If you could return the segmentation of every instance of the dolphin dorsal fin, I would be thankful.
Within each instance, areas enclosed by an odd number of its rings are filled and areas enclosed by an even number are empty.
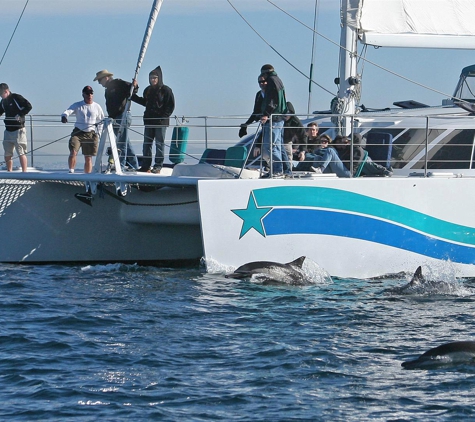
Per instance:
[[[422,267],[420,266],[419,265],[415,272],[413,278],[416,279],[421,280],[423,278],[422,271]]]
[[[295,266],[301,268],[302,268],[304,262],[306,258],[305,256],[302,256],[289,263],[286,265],[290,265]]]

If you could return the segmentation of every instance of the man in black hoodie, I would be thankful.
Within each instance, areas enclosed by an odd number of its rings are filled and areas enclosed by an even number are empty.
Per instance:
[[[4,157],[8,171],[12,171],[13,167],[13,152],[15,148],[18,155],[23,173],[27,171],[27,142],[25,124],[25,115],[31,111],[32,107],[29,101],[19,94],[12,93],[6,83],[0,83],[0,116],[5,113],[5,128],[3,145],[5,153]]]
[[[139,171],[145,172],[160,173],[164,159],[164,142],[166,133],[166,129],[169,124],[169,118],[172,114],[174,110],[175,104],[174,96],[171,88],[163,84],[162,72],[160,66],[150,72],[149,77],[150,85],[146,87],[143,93],[143,97],[140,97],[135,94],[131,97],[133,101],[145,107],[143,119],[145,127],[144,131],[143,160],[141,167]],[[155,163],[152,170],[152,149],[154,140],[156,145]],[[134,80],[134,86],[137,86],[137,81]]]

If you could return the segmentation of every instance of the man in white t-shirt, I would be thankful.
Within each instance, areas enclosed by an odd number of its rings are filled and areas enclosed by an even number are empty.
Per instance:
[[[102,122],[105,117],[101,106],[93,101],[93,90],[91,86],[85,86],[82,91],[83,101],[76,102],[63,112],[61,116],[61,123],[68,123],[68,116],[76,114],[76,122],[69,141],[69,146],[70,154],[68,158],[69,172],[74,173],[77,155],[80,147],[85,158],[84,173],[91,173],[93,165],[92,157],[97,155],[98,143],[102,130]]]

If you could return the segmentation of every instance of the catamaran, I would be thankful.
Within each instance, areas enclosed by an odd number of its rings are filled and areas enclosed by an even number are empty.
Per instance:
[[[331,135],[360,133],[367,141],[366,148],[373,160],[393,169],[393,177],[362,177],[340,178],[333,174],[296,173],[286,179],[260,178],[262,170],[249,155],[257,133],[223,149],[206,148],[196,165],[177,160],[177,164],[158,175],[121,172],[111,121],[106,120],[93,173],[84,174],[55,170],[37,170],[28,173],[0,171],[0,227],[5,238],[11,241],[0,244],[0,261],[13,263],[120,262],[187,264],[204,259],[208,266],[215,262],[227,268],[258,260],[289,262],[301,256],[308,256],[333,276],[365,278],[404,271],[410,272],[419,265],[447,264],[452,266],[460,277],[475,277],[475,194],[475,123],[475,66],[464,67],[452,97],[437,106],[428,106],[412,100],[396,102],[391,109],[372,113],[359,105],[360,80],[357,47],[360,43],[382,47],[453,48],[475,48],[475,5],[472,0],[438,0],[435,8],[432,0],[341,0],[341,43],[339,89],[330,114],[314,113],[303,122],[317,121],[321,129]],[[110,144],[115,171],[104,171],[103,156]],[[380,17],[389,13],[393,17],[389,23]],[[162,1],[155,1],[156,14]]]

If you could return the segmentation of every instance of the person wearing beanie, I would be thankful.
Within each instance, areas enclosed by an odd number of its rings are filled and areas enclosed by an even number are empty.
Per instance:
[[[93,81],[98,81],[99,84],[105,88],[105,96],[107,113],[110,118],[114,119],[113,128],[115,135],[118,136],[123,119],[125,119],[126,124],[120,137],[117,141],[117,147],[120,151],[120,155],[119,159],[122,170],[125,170],[127,165],[131,170],[138,170],[138,164],[137,158],[130,143],[128,127],[129,128],[131,123],[131,119],[125,111],[127,100],[131,92],[131,83],[120,79],[114,79],[112,73],[105,69],[96,73],[96,76]],[[134,93],[136,92],[138,88],[134,88]]]
[[[265,90],[267,84],[265,78],[259,76],[258,80],[258,84],[260,89],[256,94],[255,98],[253,111],[251,115],[248,120],[244,123],[240,125],[239,137],[247,136],[247,126],[251,124],[260,120],[261,116],[261,111]]]
[[[5,113],[5,128],[3,145],[4,149],[4,155],[7,171],[13,171],[13,153],[15,149],[23,172],[27,172],[27,141],[25,125],[25,115],[31,111],[32,107],[29,101],[19,94],[12,93],[6,83],[0,83],[0,116]]]
[[[76,117],[76,122],[69,141],[69,148],[70,154],[68,158],[69,173],[74,173],[77,159],[77,154],[80,148],[85,158],[84,173],[91,173],[93,168],[92,157],[97,155],[99,139],[102,130],[104,115],[103,111],[100,105],[93,101],[94,92],[92,86],[85,86],[82,91],[83,100],[74,103],[70,106],[61,114],[61,123],[68,123],[68,117],[74,113]]]
[[[260,120],[263,127],[263,159],[269,163],[272,155],[272,172],[264,177],[282,177],[284,172],[284,165],[287,172],[290,172],[289,158],[283,144],[283,132],[284,118],[283,114],[287,114],[287,104],[284,85],[282,81],[277,75],[273,66],[269,64],[266,64],[261,67],[261,73],[260,78],[266,79],[266,87],[261,107],[261,112],[262,116]],[[272,115],[272,128],[270,125]]]
[[[145,107],[143,118],[145,127],[144,132],[143,157],[143,161],[139,171],[145,172],[160,173],[164,159],[164,151],[166,130],[169,123],[169,118],[173,113],[175,106],[175,101],[172,89],[163,83],[163,79],[161,67],[159,66],[149,73],[149,81],[150,85],[146,87],[141,98],[136,93],[131,97],[133,101]],[[156,149],[154,165],[151,170],[153,154],[153,144],[154,140]],[[137,81],[133,80],[134,86],[137,86]]]

